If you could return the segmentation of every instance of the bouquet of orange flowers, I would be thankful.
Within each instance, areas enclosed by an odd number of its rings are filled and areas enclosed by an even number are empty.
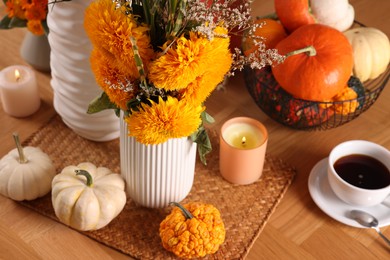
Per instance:
[[[0,29],[8,29],[16,27],[25,27],[35,35],[43,35],[45,31],[48,31],[46,23],[46,19],[48,7],[48,0],[3,0],[6,6],[6,11],[7,15],[0,21]]]
[[[211,150],[210,143],[202,123],[213,120],[205,111],[204,101],[225,77],[233,74],[234,70],[240,69],[249,62],[258,68],[283,59],[276,51],[259,48],[260,52],[256,56],[244,57],[238,49],[232,51],[230,47],[230,33],[242,31],[251,26],[250,1],[193,0],[98,0],[91,3],[85,14],[84,26],[93,46],[91,57],[91,66],[97,81],[104,93],[90,104],[88,112],[95,113],[110,108],[124,111],[124,118],[128,125],[128,135],[135,137],[137,141],[146,144],[159,144],[169,139],[190,136],[197,143],[201,160],[204,162],[204,155]]]

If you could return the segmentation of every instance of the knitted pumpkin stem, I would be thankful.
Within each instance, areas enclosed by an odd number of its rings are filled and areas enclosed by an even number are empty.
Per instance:
[[[317,53],[315,48],[313,47],[315,46],[310,45],[306,47],[304,47],[304,48],[292,51],[286,54],[286,58],[287,57],[303,53],[305,53],[309,56],[315,56]]]
[[[180,204],[176,202],[171,202],[168,204],[172,204],[178,207],[183,213],[187,220],[188,219],[192,219],[194,216],[185,208]]]

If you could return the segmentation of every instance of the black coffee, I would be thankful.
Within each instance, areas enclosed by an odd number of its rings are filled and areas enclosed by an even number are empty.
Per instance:
[[[354,154],[339,158],[334,164],[334,168],[339,176],[344,180],[352,185],[360,188],[369,189],[378,189],[386,187],[390,184],[390,173],[386,166],[381,162],[376,159],[366,155]]]

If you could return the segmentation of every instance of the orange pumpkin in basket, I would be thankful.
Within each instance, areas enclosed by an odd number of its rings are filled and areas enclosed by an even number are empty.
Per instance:
[[[288,92],[296,98],[313,101],[327,101],[342,91],[346,85],[352,72],[353,64],[353,52],[352,47],[347,38],[339,31],[328,26],[319,24],[311,24],[300,27],[290,35],[278,43],[276,47],[279,53],[287,56],[286,60],[282,63],[273,67],[272,70],[274,76],[278,83]]]
[[[312,24],[316,22],[314,16],[310,13],[309,8],[309,0],[274,0],[274,5],[276,13],[279,19],[285,28],[290,32],[292,32],[303,25]]]
[[[260,37],[264,38],[263,41],[266,49],[272,49],[283,39],[287,37],[287,33],[285,31],[283,26],[278,22],[272,19],[263,18],[255,20],[255,24],[262,24],[262,26],[255,29],[253,33],[255,35],[251,35],[250,32],[246,33],[242,45],[243,50],[245,57],[254,52],[258,47],[254,43],[254,37]]]

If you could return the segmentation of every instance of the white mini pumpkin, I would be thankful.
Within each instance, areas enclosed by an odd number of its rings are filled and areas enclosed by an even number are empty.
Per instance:
[[[355,12],[353,6],[349,4],[349,0],[310,0],[310,5],[312,12],[318,23],[330,26],[340,31],[344,31],[350,28],[354,22]]]
[[[0,194],[8,197],[14,200],[20,201],[25,200],[32,200],[45,195],[51,190],[51,182],[56,173],[55,168],[49,156],[40,149],[35,147],[27,147],[23,148],[23,154],[27,161],[21,161],[19,152],[16,148],[12,150],[0,160]]]
[[[53,179],[52,186],[52,203],[56,215],[61,222],[75,229],[84,231],[100,229],[112,221],[123,209],[126,202],[125,183],[123,179],[119,174],[113,173],[107,168],[103,167],[96,167],[93,163],[85,162],[75,166],[67,166]]]
[[[354,57],[354,63],[353,74],[363,82],[370,79],[374,79],[385,71],[390,61],[390,43],[386,34],[376,28],[368,27],[358,27],[344,32],[352,46]]]

